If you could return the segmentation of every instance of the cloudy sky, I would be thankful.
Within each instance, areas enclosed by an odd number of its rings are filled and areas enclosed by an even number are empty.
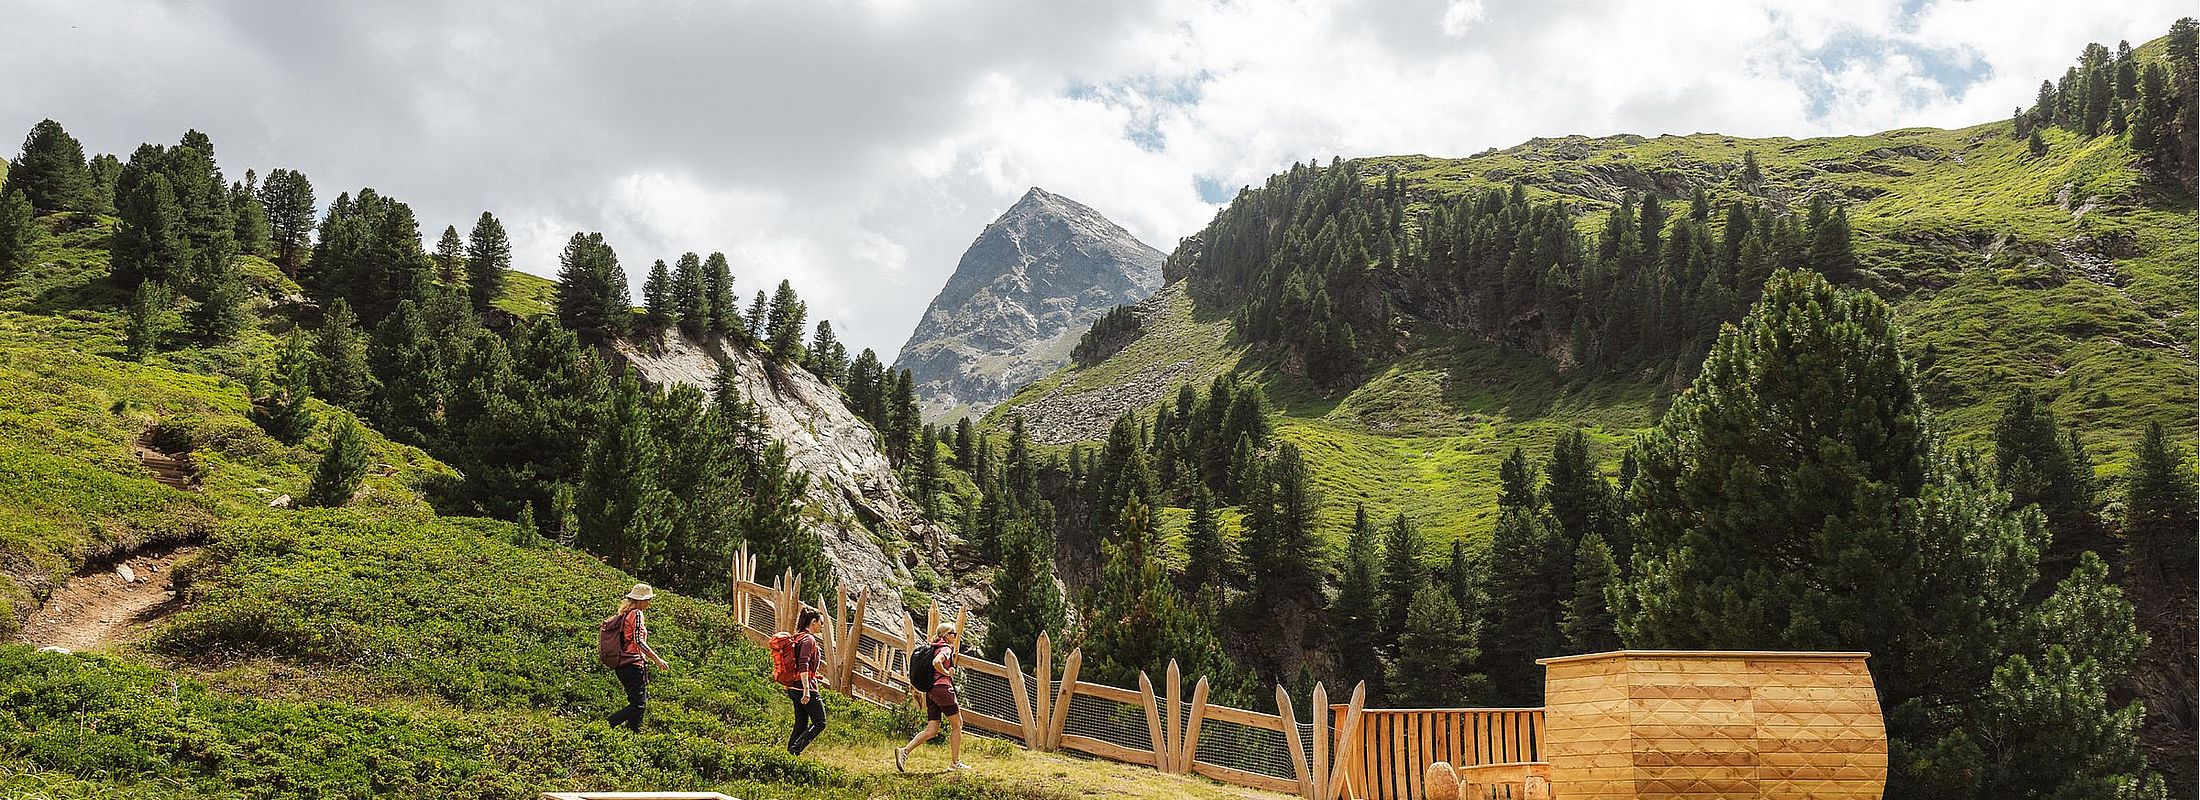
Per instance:
[[[0,0],[8,31],[0,48],[0,137],[52,116],[97,152],[127,153],[140,141],[171,142],[192,126],[211,134],[225,170],[302,169],[323,197],[368,185],[412,204],[428,238],[491,210],[512,230],[521,268],[550,275],[558,247],[574,230],[603,231],[633,276],[684,251],[726,251],[745,294],[786,277],[853,344],[891,357],[977,232],[1033,184],[1088,203],[1161,250],[1208,221],[1220,201],[1296,160],[1402,153],[1461,156],[1541,135],[1690,132],[1806,136],[1923,125],[1957,127],[2005,117],[2092,41],[2150,40],[2188,9],[2170,0],[1979,2],[1713,2],[1429,0],[1214,3],[1207,0],[803,0],[426,2]]]

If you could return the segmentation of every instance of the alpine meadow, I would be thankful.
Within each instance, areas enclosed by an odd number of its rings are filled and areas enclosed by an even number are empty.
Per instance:
[[[545,132],[565,148],[636,149],[659,170],[604,191],[606,209],[523,193],[580,178],[533,168],[519,147],[497,177],[383,176],[241,117],[215,102],[179,136],[125,113],[32,109],[0,177],[0,798],[596,797],[1041,798],[2176,798],[2200,793],[2200,389],[2200,23],[2187,16],[2142,43],[2089,44],[1991,120],[1828,137],[1550,134],[1468,156],[1388,155],[1319,133],[1320,153],[1247,146],[1264,179],[1229,192],[1199,172],[1201,225],[1158,226],[1176,199],[1120,191],[1155,161],[1091,162],[1199,151],[1176,107],[1227,106],[1228,69],[1189,82],[1069,79],[1059,99],[1138,109],[1118,151],[1075,152],[1057,119],[1044,158],[1025,140],[975,145],[890,100],[863,110],[920,131],[906,144],[832,156],[866,166],[912,152],[924,199],[845,212],[869,226],[830,248],[771,227],[829,219],[764,189],[719,187],[681,157],[692,129],[641,137]],[[451,107],[533,69],[582,83],[596,58],[457,37],[514,60],[423,96],[390,123],[453,135],[518,106]],[[841,148],[869,121],[799,107],[800,80],[773,89],[742,123]],[[1018,64],[973,85],[953,113],[1041,113],[1002,99],[1041,64],[1090,52],[947,37]],[[651,95],[581,87],[574,100],[701,129]],[[1439,2],[1444,47],[1516,10]],[[126,100],[163,86],[58,70],[37,77]],[[930,245],[933,228],[994,215],[957,262]],[[1199,8],[1168,33],[1123,34],[1140,57],[1232,8]],[[907,341],[885,344],[867,292],[890,295]],[[812,170],[817,153],[794,147],[752,174]],[[921,3],[864,24],[931,25]],[[989,181],[975,202],[946,175]],[[893,71],[873,52],[846,69]]]

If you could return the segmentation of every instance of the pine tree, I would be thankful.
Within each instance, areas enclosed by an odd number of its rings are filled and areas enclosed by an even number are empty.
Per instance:
[[[142,282],[170,283],[188,278],[186,273],[195,256],[192,246],[185,234],[184,212],[176,200],[167,178],[157,171],[157,166],[147,162],[158,159],[157,149],[151,157],[143,148],[121,175],[118,187],[118,223],[111,239],[110,270],[116,284],[124,288],[134,288]]]
[[[1374,696],[1383,697],[1383,664],[1379,653],[1396,641],[1383,634],[1384,611],[1379,582],[1378,532],[1362,504],[1356,508],[1354,523],[1346,541],[1344,562],[1337,595],[1331,607],[1330,617],[1341,683],[1347,686],[1366,679]]]
[[[1534,487],[1534,469],[1529,466],[1521,449],[1516,445],[1500,467],[1500,484],[1499,507],[1505,509],[1532,509],[1537,503]]]
[[[2107,656],[2081,639],[2053,645],[2025,633],[2022,594],[2031,585],[2045,531],[2037,512],[2013,511],[1972,464],[1944,454],[1930,432],[1887,305],[1869,293],[1838,290],[1813,273],[1784,272],[1774,277],[1763,298],[1738,327],[1724,331],[1694,383],[1637,444],[1642,470],[1632,492],[1641,507],[1635,565],[1620,595],[1619,634],[1633,648],[1869,650],[1892,738],[1890,796],[2005,796],[1994,776],[2017,766],[2018,750],[1998,746],[1984,752],[1971,743],[2022,741],[2064,729],[2114,728],[2106,702],[2047,707],[2068,692],[2088,692],[2082,664]],[[1975,699],[2025,672],[2027,655],[2061,649],[2072,671],[2048,677],[2052,692],[2001,695],[2009,707],[1974,717]],[[2078,780],[2095,766],[2110,765],[2121,780],[2148,780],[2119,759],[2113,742],[2073,740],[2061,764],[2093,765],[2027,777],[2033,787]],[[2091,716],[2058,719],[2053,728],[2028,727],[2075,709]],[[1967,751],[1977,763],[1951,763]]]
[[[741,319],[750,340],[760,342],[765,340],[767,316],[769,307],[769,301],[764,291],[758,290],[744,315]]]
[[[294,330],[287,339],[277,366],[277,385],[274,393],[261,399],[253,417],[270,436],[287,445],[299,445],[311,432],[317,422],[306,404],[310,392],[310,353],[302,332]]]
[[[705,278],[709,322],[708,330],[715,335],[729,335],[742,328],[743,324],[738,314],[737,300],[733,290],[734,280],[727,260],[723,253],[713,251],[705,262],[703,274]]]
[[[660,259],[654,261],[643,285],[645,320],[651,330],[662,330],[672,324],[677,318],[678,312],[672,275],[664,261]]]
[[[1398,656],[1390,672],[1387,684],[1391,689],[1385,701],[1406,707],[1460,707],[1477,701],[1485,690],[1486,678],[1469,670],[1480,654],[1466,620],[1443,587],[1427,586],[1413,595],[1403,634],[1398,642]]]
[[[1841,284],[1854,283],[1858,277],[1857,264],[1851,247],[1851,230],[1844,208],[1836,208],[1822,223],[1811,227],[1811,242],[1808,257],[1811,266],[1826,276],[1828,280]]]
[[[1384,555],[1380,585],[1382,614],[1377,628],[1384,642],[1396,643],[1404,633],[1407,614],[1415,596],[1426,582],[1420,563],[1421,539],[1402,513],[1386,528],[1383,547]]]
[[[1533,660],[1562,653],[1564,638],[1559,626],[1562,584],[1551,565],[1572,555],[1560,547],[1559,537],[1546,518],[1527,509],[1509,508],[1502,511],[1490,542],[1487,600],[1483,609],[1483,655],[1495,702],[1505,705],[1537,705],[1542,695],[1542,680]]]
[[[52,119],[44,119],[35,125],[26,136],[20,154],[9,163],[4,189],[22,191],[34,208],[42,212],[93,210],[91,187],[81,144]]]
[[[315,223],[316,203],[311,183],[301,172],[285,169],[277,169],[270,172],[259,189],[259,198],[267,216],[276,263],[291,277],[299,276],[299,255],[307,250],[308,241]]]
[[[95,213],[113,215],[115,211],[116,186],[122,166],[118,157],[112,154],[100,154],[88,160],[86,170],[91,186],[91,202],[89,210]]]
[[[436,279],[448,286],[457,286],[464,278],[464,244],[454,226],[448,225],[440,236],[430,259],[436,270]]]
[[[586,338],[602,340],[624,337],[631,328],[632,309],[625,276],[614,253],[599,233],[574,233],[561,254],[555,304],[561,324]]]
[[[1066,604],[1054,574],[1054,538],[1049,526],[1021,508],[1006,515],[999,532],[1000,563],[994,572],[994,594],[982,611],[987,624],[984,653],[997,659],[1004,650],[1015,649],[1029,655],[1040,633],[1058,639],[1067,629]],[[1039,517],[1051,516],[1051,512],[1043,512]]]
[[[343,299],[337,298],[330,306],[314,344],[315,360],[313,392],[327,402],[362,413],[379,388],[369,367],[364,337],[356,327],[357,319]]]
[[[658,484],[659,457],[647,423],[647,398],[633,375],[620,378],[611,396],[611,406],[598,435],[590,442],[576,499],[580,525],[579,547],[598,555],[615,568],[636,574],[651,572],[661,565],[670,531],[673,498]]]
[[[511,247],[501,222],[488,212],[483,212],[471,230],[468,239],[465,261],[468,296],[475,314],[487,314],[495,302],[502,297],[512,261]]]
[[[1568,551],[1587,536],[1602,532],[1607,525],[1612,488],[1597,471],[1597,466],[1590,456],[1586,434],[1577,429],[1560,437],[1554,445],[1545,473],[1545,480],[1541,498],[1561,537],[1560,544]]]
[[[362,483],[368,468],[368,454],[360,427],[350,415],[338,414],[331,429],[330,442],[317,466],[304,500],[305,506],[340,507],[348,504]]]
[[[190,312],[190,320],[197,335],[201,341],[218,344],[234,338],[249,322],[249,313],[245,306],[247,293],[242,274],[233,263],[226,263],[197,281],[201,294],[198,305]]]
[[[1187,559],[1183,577],[1183,584],[1187,593],[1195,596],[1209,589],[1220,591],[1227,581],[1229,574],[1229,555],[1211,494],[1202,486],[1194,492],[1185,548]]]
[[[1183,673],[1208,676],[1228,685],[1232,668],[1213,632],[1212,621],[1170,587],[1159,562],[1143,549],[1106,541],[1102,547],[1103,569],[1099,580],[1081,607],[1086,611],[1077,637],[1086,656],[1083,669],[1097,681],[1119,685],[1136,682],[1138,674],[1161,675],[1170,660],[1177,661]],[[1143,508],[1127,508],[1124,517],[1146,515]]]
[[[2041,559],[2047,582],[2058,580],[2075,563],[2081,551],[2109,552],[2109,540],[2095,512],[2090,464],[2081,475],[2076,460],[2083,455],[2081,447],[2073,452],[2072,441],[2063,436],[2051,411],[2041,406],[2031,390],[2021,387],[2004,402],[1996,427],[1994,453],[1997,485],[2011,496],[2012,509],[2037,504],[2047,520],[2052,537]]]
[[[802,336],[806,327],[807,307],[800,300],[788,281],[782,280],[771,298],[765,329],[767,345],[776,357],[788,363],[802,363]]]
[[[2200,528],[2200,518],[2196,518],[2196,507],[2200,507],[2200,493],[2196,491],[2192,467],[2185,454],[2173,449],[2164,427],[2158,422],[2149,425],[2128,474],[2124,512],[2125,563],[2134,576],[2142,576],[2160,587],[2189,587],[2195,583],[2196,539],[2193,531]]]
[[[846,348],[838,342],[829,321],[819,320],[811,343],[804,351],[806,368],[827,383],[837,385],[845,381],[847,366]]]
[[[682,254],[677,260],[673,275],[673,303],[682,333],[691,338],[700,339],[708,334],[711,328],[710,311],[711,297],[700,257],[692,252]]]
[[[2029,152],[2033,158],[2043,157],[2049,152],[2050,147],[2038,128],[2034,128],[2027,139]]]
[[[1274,626],[1274,635],[1262,644],[1268,649],[1264,673],[1266,681],[1279,682],[1295,671],[1312,611],[1318,608],[1321,587],[1323,550],[1313,530],[1318,500],[1309,483],[1307,470],[1296,444],[1284,442],[1248,502],[1256,507],[1241,545],[1251,585],[1250,601],[1262,618]]]
[[[1562,617],[1561,627],[1570,653],[1601,652],[1620,649],[1607,599],[1607,592],[1615,580],[1617,572],[1611,551],[1600,534],[1591,533],[1582,538],[1574,556],[1572,594]]]
[[[34,209],[20,189],[9,189],[0,193],[0,279],[10,278],[15,270],[29,262],[31,249],[35,245],[40,231],[35,220]]]
[[[242,252],[246,254],[265,257],[273,255],[272,242],[269,220],[264,206],[257,197],[249,181],[253,174],[248,171],[248,182],[232,184],[231,191],[232,215],[235,221],[233,237]]]
[[[365,357],[380,389],[373,402],[378,429],[397,441],[424,446],[432,441],[440,428],[438,414],[449,391],[441,352],[431,334],[422,309],[413,300],[405,300],[376,327]]]
[[[1763,176],[1753,151],[1745,151],[1743,155],[1743,161],[1740,173],[1739,172],[1744,190],[1753,190],[1762,184]]]
[[[164,282],[147,281],[139,284],[134,292],[125,323],[125,336],[124,345],[126,356],[131,359],[141,361],[159,349],[171,325],[172,312],[169,307],[172,302],[172,293]]]

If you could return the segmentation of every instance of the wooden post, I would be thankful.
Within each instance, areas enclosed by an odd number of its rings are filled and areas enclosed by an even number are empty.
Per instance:
[[[860,644],[865,624],[865,616],[867,609],[868,589],[858,593],[853,612],[853,618],[848,624],[845,639],[842,644],[842,650],[835,665],[836,683],[844,695],[853,697],[853,675],[856,659],[860,651]]]
[[[1196,759],[1196,748],[1203,719],[1206,713],[1209,688],[1208,678],[1202,676],[1195,686],[1192,703],[1184,731],[1183,742],[1178,746],[1176,760],[1180,773],[1189,774]]]
[[[1031,703],[1027,698],[1025,692],[1027,685],[1018,658],[1012,648],[1004,651],[1004,663],[1008,670],[1008,677],[1017,716],[1027,748],[1036,750],[1032,743],[1040,738],[1036,733],[1036,728],[1034,724],[1037,719]]]
[[[1181,774],[1185,771],[1177,756],[1182,733],[1179,724],[1182,702],[1180,670],[1176,661],[1172,658],[1166,666],[1166,709],[1162,717],[1165,732],[1164,746],[1168,752],[1164,754],[1169,772]]]
[[[1276,689],[1277,704],[1283,727],[1292,765],[1296,776],[1297,792],[1302,797],[1311,797],[1311,786],[1301,738],[1297,728],[1295,713],[1287,691],[1280,684]]]
[[[1065,664],[1058,697],[1054,706],[1048,736],[1048,747],[1050,751],[1059,749],[1078,679],[1082,657],[1080,648],[1072,651]]]
[[[1325,795],[1318,800],[1335,800],[1343,789],[1349,765],[1356,759],[1360,741],[1359,733],[1366,690],[1365,681],[1356,685],[1351,697],[1347,713],[1337,739],[1341,751],[1335,762]],[[1317,685],[1317,697],[1322,689]]]
[[[928,641],[937,632],[940,620],[939,606],[936,600],[929,606],[927,625],[921,633],[924,638],[922,641]]]
[[[1310,774],[1314,794],[1310,796],[1312,800],[1328,800],[1329,796],[1329,758],[1331,746],[1328,721],[1329,713],[1325,686],[1318,681],[1313,689],[1311,713],[1313,734]]]
[[[1027,746],[1036,751],[1051,751],[1048,740],[1051,732],[1051,644],[1049,635],[1042,630],[1035,644],[1034,677],[1036,682],[1032,705],[1034,723],[1027,736]],[[1019,692],[1019,701],[1023,696]]]
[[[1153,766],[1158,770],[1167,771],[1166,749],[1163,738],[1165,734],[1160,724],[1158,703],[1151,680],[1142,670],[1139,676],[1139,682],[1146,720],[1148,725],[1151,749],[1154,756]]]

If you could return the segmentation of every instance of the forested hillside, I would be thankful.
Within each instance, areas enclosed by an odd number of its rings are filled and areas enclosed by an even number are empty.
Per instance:
[[[1189,653],[1271,680],[1370,679],[1389,703],[1535,703],[1535,656],[1616,646],[1839,646],[1872,651],[1898,737],[1894,796],[2030,796],[2090,768],[2099,793],[2140,792],[2133,729],[2180,793],[2192,785],[2192,621],[2189,514],[2193,426],[2196,223],[2183,144],[2194,133],[2194,23],[2180,20],[2167,37],[2137,48],[2088,47],[2071,73],[2006,122],[1808,140],[1689,136],[1541,139],[1467,158],[1381,157],[1299,165],[1245,191],[1170,256],[1162,294],[1093,328],[1104,351],[1031,386],[988,417],[988,427],[1036,437],[1054,462],[1040,473],[1060,565],[1082,612],[1141,609],[1176,639],[1121,644],[1123,651]],[[2052,716],[2090,719],[2094,760],[2027,750],[2015,729]],[[2111,635],[2092,656],[2044,635],[2080,596]],[[2014,561],[1966,565],[1901,555],[1945,536]],[[1719,471],[1746,466],[1848,501],[1788,496]],[[1927,599],[1863,601],[1845,563],[1893,572],[1884,590]],[[1946,605],[1920,614],[1986,614],[1958,630],[1955,617],[1863,624],[1877,607]],[[1910,659],[1963,641],[1978,656],[1926,669]],[[1992,573],[2024,579],[1948,589],[1947,575]],[[1434,664],[1399,642],[1444,642]],[[1900,500],[1859,518],[1879,490]],[[1856,543],[1791,538],[1818,529]],[[1764,287],[1790,282],[1778,303]]]

